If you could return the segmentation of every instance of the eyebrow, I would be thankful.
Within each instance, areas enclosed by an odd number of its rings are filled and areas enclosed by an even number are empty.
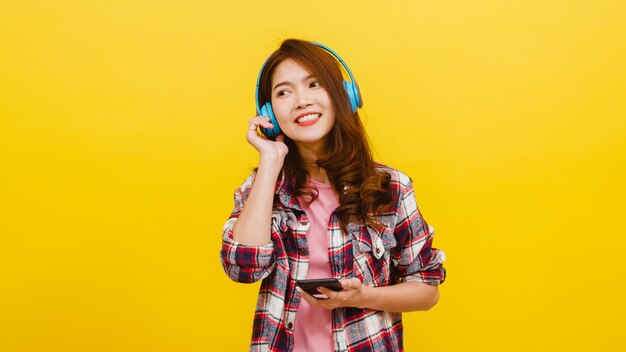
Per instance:
[[[273,91],[280,86],[285,85],[290,85],[292,84],[288,81],[284,81],[275,85],[272,90]],[[302,79],[302,81],[306,81],[310,79],[315,77],[315,75],[311,74],[306,77]]]

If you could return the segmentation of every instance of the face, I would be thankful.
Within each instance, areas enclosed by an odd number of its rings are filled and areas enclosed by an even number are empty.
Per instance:
[[[293,59],[286,59],[276,66],[273,73],[272,81],[271,102],[274,113],[283,133],[294,141],[299,147],[304,146],[319,148],[324,146],[325,138],[333,127],[335,119],[335,114],[329,94],[316,78]]]

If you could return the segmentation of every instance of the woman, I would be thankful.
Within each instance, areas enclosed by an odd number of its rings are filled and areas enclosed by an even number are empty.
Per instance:
[[[258,167],[235,193],[235,207],[224,228],[221,258],[226,273],[235,281],[249,283],[263,279],[258,298],[250,350],[292,351],[398,351],[403,349],[401,312],[430,309],[438,300],[438,285],[445,280],[444,253],[431,246],[433,233],[422,217],[417,207],[410,178],[401,172],[373,161],[364,129],[357,111],[361,104],[356,82],[344,81],[336,53],[319,44],[289,38],[267,60],[261,71],[257,88],[257,108],[264,115],[250,119],[247,140],[260,154]],[[344,290],[338,292],[319,287],[325,298],[314,297],[297,287],[296,280],[330,277],[339,279]],[[259,127],[271,137],[277,132],[282,132],[273,140],[257,133]],[[341,62],[350,75],[348,67]]]

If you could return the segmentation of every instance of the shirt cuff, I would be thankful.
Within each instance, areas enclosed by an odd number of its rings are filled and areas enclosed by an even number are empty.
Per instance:
[[[420,282],[425,283],[432,286],[436,286],[441,284],[445,281],[446,277],[446,270],[443,266],[443,262],[445,261],[446,257],[444,251],[438,250],[437,254],[435,257],[427,267],[413,273],[406,275],[403,279],[404,282]]]
[[[274,250],[274,246],[273,241],[266,245],[254,246],[245,245],[233,240],[229,237],[224,240],[223,251],[224,260],[232,265],[243,268],[261,268],[268,267],[271,263]]]

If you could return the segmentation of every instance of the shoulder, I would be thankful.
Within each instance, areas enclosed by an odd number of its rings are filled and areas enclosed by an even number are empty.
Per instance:
[[[239,187],[235,191],[235,197],[240,197],[246,199],[248,195],[252,188],[255,179],[257,174],[257,170],[255,169],[251,171],[251,172]],[[276,182],[274,190],[274,193],[278,194],[283,193],[287,194],[291,194],[292,191],[290,186],[286,180],[282,171]]]
[[[377,173],[385,172],[389,174],[391,178],[390,181],[392,187],[401,189],[405,189],[412,186],[412,180],[408,175],[401,171],[390,166],[377,162],[375,164],[375,169]]]
[[[412,180],[408,175],[403,172],[384,164],[376,163],[376,168],[377,172],[386,172],[391,176],[389,188],[391,193],[395,200],[396,211],[404,217],[408,214],[414,214],[419,212],[415,196]]]
[[[239,187],[239,189],[244,189],[249,188],[251,187],[253,183],[257,173],[256,170],[252,170],[251,173],[250,173]]]
[[[253,170],[246,178],[241,185],[236,188],[234,192],[234,196],[236,201],[241,201],[247,199],[249,193],[252,187],[256,174],[256,170]]]

